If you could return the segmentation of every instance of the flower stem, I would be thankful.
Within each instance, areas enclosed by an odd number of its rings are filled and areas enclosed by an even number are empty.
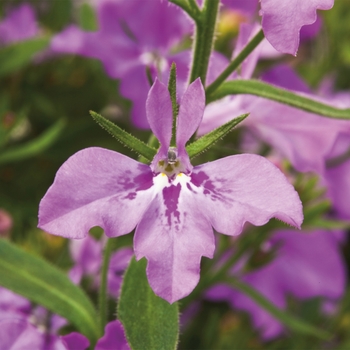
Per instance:
[[[170,0],[168,1],[178,6],[186,12],[189,16],[195,20],[199,15],[200,11],[199,9],[197,4],[195,4],[196,6],[193,5],[194,1],[192,0],[192,1],[190,0],[190,4],[186,1],[188,0]]]
[[[264,38],[264,34],[261,29],[253,38],[243,49],[236,58],[232,60],[225,70],[219,75],[217,79],[206,88],[206,93],[207,97],[212,93],[228,78],[231,73],[239,67],[239,66],[247,57],[259,44]]]
[[[115,240],[113,239],[108,239],[105,246],[103,256],[103,260],[101,272],[101,277],[98,302],[99,308],[99,322],[100,330],[101,334],[104,334],[104,329],[107,322],[107,278],[110,259],[113,245]]]
[[[205,0],[203,7],[199,15],[194,18],[196,23],[196,29],[195,33],[193,57],[190,76],[190,83],[194,81],[196,78],[200,77],[203,85],[205,85],[207,72],[211,53],[213,45],[217,17],[219,5],[219,0]]]

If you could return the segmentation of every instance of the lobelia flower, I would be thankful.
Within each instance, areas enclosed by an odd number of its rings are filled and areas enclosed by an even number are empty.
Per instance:
[[[277,248],[274,260],[259,268],[245,273],[242,268],[234,267],[231,272],[233,276],[239,275],[242,280],[249,284],[261,293],[276,306],[282,309],[287,308],[287,297],[291,295],[301,300],[322,296],[323,306],[329,306],[325,303],[335,303],[343,294],[345,290],[346,273],[345,264],[339,250],[339,244],[344,236],[342,232],[331,232],[323,230],[316,230],[309,232],[298,232],[294,230],[279,230],[264,244],[269,246],[271,251]],[[254,326],[261,330],[263,338],[267,340],[280,335],[284,330],[283,325],[246,295],[225,284],[219,284],[207,291],[206,298],[215,301],[227,301],[233,308],[246,311],[251,314]]]
[[[270,218],[275,217],[295,227],[299,227],[303,219],[301,202],[295,190],[280,171],[262,156],[245,154],[228,157],[193,167],[186,151],[185,144],[200,125],[205,105],[205,92],[198,78],[187,89],[182,97],[177,121],[176,146],[170,146],[172,135],[172,105],[167,87],[157,79],[152,87],[146,103],[147,117],[152,130],[160,142],[160,147],[150,166],[140,163],[121,154],[101,148],[88,148],[77,153],[67,160],[57,172],[54,182],[41,201],[39,208],[39,227],[48,232],[70,238],[84,238],[91,227],[98,225],[103,228],[107,236],[114,237],[129,233],[136,227],[134,239],[134,252],[138,260],[145,256],[148,260],[147,271],[148,280],[155,293],[171,303],[189,294],[198,283],[201,256],[212,257],[215,248],[213,229],[228,235],[238,235],[247,221],[255,225],[264,225]]]
[[[49,336],[44,332],[27,321],[23,319],[18,319],[14,318],[12,319],[0,320],[0,349],[22,350],[26,349],[45,350],[86,350],[89,346],[90,343],[88,339],[80,333],[74,332],[64,336],[54,335]],[[112,349],[125,350],[131,350],[127,342],[122,324],[116,320],[107,324],[105,328],[105,333],[103,337],[99,339],[95,347],[95,350],[108,350]]]
[[[34,37],[38,34],[39,29],[36,20],[35,14],[33,9],[30,4],[24,3],[10,10],[6,17],[0,22],[0,45],[7,44],[27,39]]]
[[[241,11],[251,16],[260,2],[261,9],[259,14],[262,16],[262,27],[266,38],[276,50],[285,53],[296,55],[299,45],[301,33],[303,38],[308,39],[314,36],[315,32],[318,32],[320,25],[320,20],[317,21],[317,9],[326,10],[331,9],[335,0],[311,0],[307,1],[301,0],[290,0],[286,1],[274,0],[251,0],[247,1],[237,0],[223,0],[224,6],[230,7]],[[316,23],[312,28],[303,27]]]
[[[101,267],[103,246],[105,242],[96,240],[88,234],[84,239],[70,241],[70,253],[75,264],[73,268],[70,270],[69,275],[71,279],[74,283],[79,284],[84,275],[92,278],[92,288],[97,289],[100,283],[100,271]],[[108,293],[115,298],[118,298],[123,274],[133,254],[132,249],[127,247],[123,247],[114,252],[111,256],[109,266],[107,279],[108,283]]]
[[[98,59],[102,62],[107,74],[114,79],[120,79],[120,92],[122,96],[131,100],[133,104],[131,111],[132,122],[139,128],[149,128],[144,108],[145,103],[150,86],[147,74],[147,69],[152,77],[167,81],[169,69],[172,62],[176,62],[178,73],[184,83],[187,78],[190,55],[189,52],[174,54],[170,50],[181,41],[183,36],[192,32],[192,25],[184,13],[174,5],[169,6],[166,1],[156,0],[149,1],[127,0],[100,0],[97,5],[97,10],[99,29],[94,32],[87,32],[74,25],[69,26],[65,30],[54,37],[51,43],[51,51],[58,53],[70,53]],[[136,14],[142,14],[142,22],[140,18]]]

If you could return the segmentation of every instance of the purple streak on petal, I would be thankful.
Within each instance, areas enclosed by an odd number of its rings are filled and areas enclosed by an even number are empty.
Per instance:
[[[261,3],[262,26],[267,40],[279,51],[296,55],[299,44],[299,34],[302,26],[314,23],[317,17],[316,11],[317,9],[328,10],[333,6],[334,0],[311,0],[307,1],[301,0],[290,0],[286,2],[278,0],[262,0]]]
[[[172,129],[172,106],[169,92],[167,87],[156,78],[155,82],[149,92],[148,97],[146,103],[146,108],[147,118],[152,131],[159,141],[163,150],[164,149],[166,153],[170,145]]]
[[[120,289],[124,272],[128,265],[131,258],[133,254],[133,250],[130,248],[121,248],[113,254],[110,260],[109,268],[108,273],[108,290],[109,294],[113,296],[114,298],[118,298],[120,293]]]
[[[173,184],[168,190],[158,194],[148,209],[136,230],[134,238],[134,245],[135,255],[138,260],[145,256],[148,260],[147,273],[148,279],[154,292],[161,297],[171,303],[189,294],[197,284],[199,279],[200,261],[202,256],[212,257],[214,250],[214,237],[212,229],[199,205],[201,198],[195,199],[193,193],[182,184],[180,194]]]
[[[67,160],[58,171],[54,182],[41,201],[39,208],[39,227],[53,234],[71,238],[84,238],[92,226],[100,226],[104,229],[107,236],[113,237],[129,233],[138,223],[153,197],[153,176],[149,167],[116,152],[100,148],[88,148],[77,153]]]
[[[303,220],[302,207],[298,194],[278,168],[261,156],[245,154],[228,157],[212,162],[207,163],[194,168],[192,175],[192,183],[202,191],[201,208],[210,221],[213,227],[219,232],[230,235],[239,235],[246,221],[258,226],[263,225],[273,217],[277,218],[295,227],[300,227]]]
[[[21,350],[26,349],[44,349],[44,334],[39,331],[28,322],[25,319],[16,318],[4,320],[0,322],[0,341],[1,349]]]
[[[202,120],[205,106],[205,94],[203,86],[199,77],[194,82],[190,84],[181,99],[179,112],[177,120],[176,142],[178,151],[178,155],[187,169],[191,169],[192,167],[189,162],[188,156],[185,147],[186,143],[195,132],[199,126]]]
[[[36,20],[35,13],[30,4],[24,4],[12,9],[2,22],[1,20],[0,27],[0,44],[7,44],[35,37],[38,33],[38,28]]]
[[[79,333],[75,332],[74,332],[67,335],[63,336],[60,337],[62,341],[62,343],[66,346],[67,350],[84,350],[88,348],[90,344],[89,340],[86,337]]]
[[[111,349],[120,350],[130,350],[130,347],[127,342],[123,326],[120,321],[116,320],[111,322],[106,325],[105,329],[105,333],[103,337],[97,342],[95,350],[113,350]]]

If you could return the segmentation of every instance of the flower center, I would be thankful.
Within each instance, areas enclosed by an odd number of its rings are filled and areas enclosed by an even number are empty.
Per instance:
[[[178,157],[177,149],[174,147],[169,147],[167,155],[167,159],[163,159],[157,162],[156,171],[159,172],[163,173],[168,176],[169,179],[173,180],[178,174],[183,172],[186,170],[185,168]]]

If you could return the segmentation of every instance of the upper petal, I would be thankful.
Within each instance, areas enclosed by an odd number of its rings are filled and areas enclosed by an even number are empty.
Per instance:
[[[146,112],[148,121],[150,125],[152,131],[159,141],[162,147],[167,150],[169,148],[172,134],[172,105],[169,92],[167,87],[156,78],[154,83],[149,92],[148,97],[146,103]]]
[[[54,182],[40,202],[39,211],[39,227],[51,233],[69,238],[83,238],[91,227],[100,225],[108,236],[117,236],[128,233],[136,226],[153,197],[153,176],[149,167],[116,152],[100,148],[89,148],[78,152],[68,159],[57,172]]]
[[[199,77],[194,82],[190,84],[181,99],[179,112],[177,122],[177,126],[176,139],[177,147],[180,151],[184,149],[186,143],[198,128],[202,120],[203,115],[205,106],[205,94],[203,86]]]
[[[192,191],[199,191],[203,194],[200,203],[202,211],[206,214],[214,228],[219,232],[230,235],[237,235],[242,231],[245,221],[259,226],[265,224],[270,218],[275,217],[293,226],[300,227],[303,220],[302,207],[298,194],[279,169],[266,159],[258,155],[242,154],[221,159],[195,167],[191,176],[191,182],[194,186]]]
[[[148,259],[147,273],[150,285],[155,293],[171,303],[186,296],[192,291],[199,281],[200,261],[202,256],[212,257],[214,250],[214,236],[211,226],[194,197],[194,193],[187,188],[186,182],[179,182],[164,188],[154,199],[137,228],[134,238],[134,247],[136,258],[140,259],[144,256]],[[187,175],[181,175],[186,181]]]
[[[316,10],[319,9],[328,10],[333,6],[334,0],[290,0],[286,1],[276,0],[261,0],[262,26],[266,37],[273,47],[279,51],[296,55],[299,44],[299,34],[302,26],[314,23],[317,17]]]

